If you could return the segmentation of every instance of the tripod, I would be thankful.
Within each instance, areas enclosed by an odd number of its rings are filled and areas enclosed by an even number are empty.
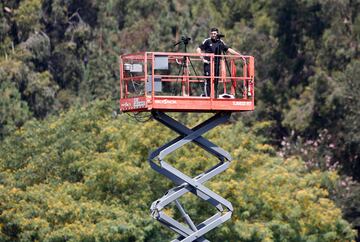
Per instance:
[[[184,55],[182,59],[178,74],[177,75],[176,84],[180,75],[183,76],[182,81],[182,91],[183,95],[191,95],[191,91],[189,81],[189,73],[190,75],[189,67],[189,63],[197,77],[197,73],[189,56]],[[184,44],[184,53],[187,53],[187,46],[191,38],[186,36],[182,36],[181,40],[175,44],[174,43],[174,47],[182,43]],[[176,97],[177,93],[177,88],[174,88],[174,94]],[[187,83],[187,86],[184,85]]]

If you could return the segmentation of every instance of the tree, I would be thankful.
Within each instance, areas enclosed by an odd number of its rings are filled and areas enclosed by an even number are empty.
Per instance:
[[[0,139],[2,139],[13,132],[19,127],[23,125],[31,116],[31,114],[27,105],[26,102],[22,101],[20,97],[20,94],[14,84],[7,82],[0,82],[0,93],[1,97],[0,104]]]
[[[173,134],[154,121],[140,124],[123,115],[115,119],[111,116],[112,103],[94,101],[90,106],[82,108],[74,108],[58,117],[53,117],[43,121],[32,121],[25,124],[22,128],[6,138],[0,146],[0,194],[2,202],[0,206],[1,240],[6,241],[14,240],[25,241],[33,240],[50,241],[68,240],[73,241],[89,240],[110,241],[159,241],[170,240],[172,234],[150,218],[148,205],[172,186],[166,179],[155,174],[145,161],[149,150],[159,146]],[[207,183],[207,186],[231,200],[235,209],[232,220],[210,234],[208,238],[217,241],[333,241],[354,239],[354,233],[348,223],[341,218],[341,212],[329,198],[328,189],[332,189],[337,179],[336,172],[308,171],[301,160],[293,158],[285,160],[275,156],[275,150],[270,146],[262,143],[262,138],[254,136],[264,125],[251,129],[245,128],[241,122],[236,122],[221,127],[209,133],[207,137],[231,152],[235,158],[231,166],[222,176]],[[178,168],[190,175],[198,174],[213,164],[215,160],[211,159],[196,146],[191,145],[180,150],[166,159]],[[189,195],[184,197],[181,201],[192,216],[200,219],[208,217],[214,212],[202,202]],[[198,115],[187,117],[176,116],[191,125],[205,117]],[[170,207],[168,211],[178,217],[174,209]]]
[[[19,6],[14,12],[14,17],[13,21],[16,23],[17,29],[17,36],[20,41],[25,41],[29,36],[31,32],[39,31],[40,29],[41,7],[41,0],[31,0],[29,1],[22,1]]]
[[[341,130],[339,136],[340,140],[344,142],[339,146],[342,152],[338,152],[338,159],[345,159],[348,161],[342,165],[347,174],[351,174],[355,179],[360,180],[360,159],[359,155],[360,151],[360,141],[359,137],[360,133],[360,121],[359,117],[360,113],[360,108],[358,103],[360,92],[360,85],[358,81],[360,77],[360,61],[354,59],[346,68],[344,72],[338,73],[336,81],[342,91],[340,97],[340,105],[343,106],[343,114],[341,122],[340,120]]]
[[[18,127],[25,123],[31,116],[27,103],[21,98],[21,93],[18,91],[25,85],[24,81],[26,74],[26,70],[24,70],[23,65],[19,62],[11,60],[0,60],[0,92],[1,96],[0,105],[0,139],[1,139],[14,131]]]

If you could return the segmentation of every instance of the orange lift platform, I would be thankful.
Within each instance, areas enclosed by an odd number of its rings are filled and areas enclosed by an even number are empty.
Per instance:
[[[209,54],[176,53],[156,52],[144,52],[142,53],[122,55],[120,59],[120,110],[123,112],[136,112],[156,110],[160,110],[166,112],[205,112],[228,111],[236,112],[254,110],[254,57],[250,56],[217,55]],[[204,76],[203,72],[203,63],[200,56],[210,58],[211,76]],[[209,78],[211,82],[210,94],[208,97],[204,96],[204,87],[205,83]],[[213,74],[218,72],[218,77]],[[219,90],[215,94],[215,88]]]
[[[228,121],[232,112],[254,111],[254,58],[250,56],[239,56],[204,54],[153,52],[134,53],[120,56],[120,111],[125,112],[150,112],[153,118],[180,135],[149,154],[148,160],[152,169],[173,181],[176,186],[169,190],[160,198],[153,202],[150,208],[152,217],[177,234],[177,236],[173,241],[192,242],[190,241],[205,242],[209,241],[206,234],[231,218],[233,208],[230,202],[205,186],[204,183],[228,168],[232,159],[230,154],[212,142],[204,138],[203,134],[219,125]],[[218,159],[218,163],[202,173],[194,177],[190,177],[165,161],[165,157],[190,142],[194,143]],[[194,215],[189,215],[181,203],[181,198],[187,193],[191,193],[214,207],[214,214],[207,219],[197,224],[193,220]],[[169,116],[164,112],[211,112],[216,113],[212,117],[192,128],[187,127],[178,121]],[[179,211],[172,217],[167,213],[165,208],[172,203]],[[204,76],[204,64],[202,58],[209,60],[210,70],[210,76]],[[205,84],[210,84],[210,94],[206,97]]]

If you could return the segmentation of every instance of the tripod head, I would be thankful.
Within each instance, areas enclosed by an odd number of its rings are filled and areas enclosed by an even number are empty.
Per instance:
[[[174,44],[174,46],[176,46],[182,43],[183,43],[185,48],[185,53],[186,51],[186,47],[189,42],[191,39],[191,38],[185,35],[186,36],[182,36],[180,41]]]
[[[186,46],[188,44],[191,39],[191,38],[187,36],[183,36],[182,35],[181,40]]]

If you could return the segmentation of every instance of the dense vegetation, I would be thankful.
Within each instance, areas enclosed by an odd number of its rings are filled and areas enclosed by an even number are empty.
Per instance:
[[[220,192],[231,198],[238,208],[232,224],[220,229],[222,233],[212,235],[215,241],[225,240],[232,241],[332,241],[350,239],[352,233],[329,198],[335,201],[354,228],[360,229],[360,101],[360,0],[272,0],[268,1],[254,0],[230,1],[208,0],[193,1],[187,0],[107,0],[1,0],[0,5],[0,179],[1,197],[0,223],[2,240],[35,240],[62,241],[68,238],[76,241],[96,238],[102,240],[140,240],[157,241],[168,236],[153,232],[159,227],[148,218],[147,207],[160,192],[144,184],[147,179],[165,190],[166,185],[156,179],[144,161],[148,151],[162,139],[139,139],[149,130],[158,127],[151,122],[139,128],[124,117],[112,121],[110,109],[95,102],[93,110],[86,111],[79,108],[100,99],[114,100],[118,98],[118,75],[117,58],[119,54],[143,50],[174,51],[173,43],[186,34],[192,38],[189,49],[193,51],[207,35],[210,27],[217,26],[226,36],[225,41],[241,53],[256,56],[256,112],[248,115],[234,115],[233,124],[226,129],[233,142],[225,142],[222,134],[215,138],[219,144],[226,145],[236,159],[232,172],[222,177],[230,186]],[[210,184],[220,190],[224,183],[220,180]],[[244,127],[250,127],[257,132],[247,134],[245,139]],[[200,167],[194,167],[184,158],[182,160],[196,171]],[[134,135],[130,138],[126,132],[130,130]],[[129,199],[134,199],[139,203],[131,204]],[[256,129],[266,123],[266,128]],[[142,184],[132,183],[139,179]]]
[[[0,191],[1,196],[0,215],[1,226],[0,241],[169,241],[172,234],[165,230],[149,216],[149,205],[170,187],[171,183],[151,170],[145,159],[150,149],[155,148],[174,135],[154,121],[141,125],[124,115],[114,119],[110,114],[112,109],[108,102],[95,102],[92,106],[84,108],[73,108],[64,115],[43,121],[30,121],[3,142],[0,149],[1,179]],[[210,187],[230,200],[236,209],[232,220],[211,234],[209,238],[214,241],[348,241],[355,235],[349,224],[341,218],[341,211],[329,198],[328,189],[332,189],[336,184],[337,176],[335,172],[309,172],[301,160],[294,158],[284,159],[277,157],[274,149],[256,135],[268,124],[260,123],[251,129],[247,128],[240,122],[232,122],[208,134],[208,138],[230,150],[234,157],[234,161],[229,169],[218,178],[208,183]],[[174,165],[189,174],[198,174],[214,162],[196,146],[190,146],[169,157],[170,161],[177,161]],[[204,219],[215,213],[192,196],[186,196],[184,200],[190,213]],[[183,121],[193,124],[200,117],[192,116]]]

